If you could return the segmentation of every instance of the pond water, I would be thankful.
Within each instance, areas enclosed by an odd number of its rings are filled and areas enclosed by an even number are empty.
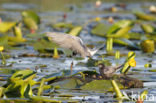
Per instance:
[[[0,16],[3,21],[17,21],[21,20],[21,12],[24,10],[33,10],[38,13],[41,19],[41,23],[37,31],[38,35],[48,31],[55,31],[50,25],[63,21],[74,24],[79,25],[83,25],[91,19],[97,17],[106,18],[110,16],[116,18],[113,20],[117,21],[119,20],[126,19],[135,20],[136,18],[132,12],[137,11],[148,13],[148,7],[152,5],[156,5],[156,1],[152,0],[144,0],[139,1],[133,0],[127,0],[129,1],[121,0],[118,1],[114,0],[102,0],[102,4],[99,8],[95,7],[95,0],[56,0],[0,0]],[[98,67],[89,67],[83,64],[87,63],[88,58],[80,60],[76,60],[76,57],[70,58],[63,55],[58,59],[54,59],[51,57],[44,58],[38,57],[19,57],[19,55],[26,54],[38,54],[38,51],[34,50],[32,46],[28,45],[17,47],[17,49],[13,49],[3,52],[12,56],[7,59],[7,65],[13,63],[11,67],[1,67],[6,68],[0,71],[0,77],[8,77],[12,74],[13,70],[16,70],[29,68],[33,70],[38,66],[39,68],[38,75],[40,78],[44,76],[49,74],[61,72],[63,70],[70,70],[70,66],[72,61],[74,62],[73,69],[75,71],[94,70],[98,71]],[[145,103],[156,103],[156,77],[155,72],[151,72],[148,70],[156,69],[156,58],[155,54],[146,54],[139,50],[133,50],[136,54],[136,67],[130,70],[128,75],[138,79],[144,81],[144,88],[127,89],[121,90],[128,93],[134,93],[138,94],[144,90],[148,90],[149,94],[153,95],[155,99],[154,101],[146,101]],[[58,91],[62,94],[69,94],[74,96],[69,99],[77,100],[81,102],[113,103],[118,101],[113,97],[114,93],[102,93],[102,91],[92,91],[74,90],[62,89]],[[99,46],[98,41],[104,41],[105,43],[105,38],[96,36],[90,33],[91,28],[95,24],[90,24],[89,26],[85,26],[81,32],[79,36],[83,40],[85,44],[91,44]],[[121,64],[125,61],[127,54],[130,50],[126,47],[114,46],[114,51],[119,50],[121,54],[126,54],[126,56],[122,56],[119,60],[115,60],[113,56],[105,56],[104,59],[109,61],[112,65]],[[118,12],[110,12],[108,9],[116,4],[120,3],[126,3],[126,9],[118,7]],[[106,49],[101,49],[93,58],[101,61],[102,58],[98,56],[106,53]],[[131,31],[134,32],[143,33],[140,27],[136,25]],[[143,66],[147,63],[152,64],[152,68],[146,68]],[[65,20],[63,20],[63,15],[66,14],[67,16]],[[109,24],[107,20],[103,20],[104,23]],[[5,82],[0,82],[1,87]],[[27,31],[22,34],[27,35]],[[47,65],[44,67],[40,68],[40,66]],[[134,103],[128,101],[127,103]]]

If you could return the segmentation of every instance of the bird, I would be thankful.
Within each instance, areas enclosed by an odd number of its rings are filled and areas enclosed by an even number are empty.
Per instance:
[[[49,40],[55,43],[60,47],[71,50],[74,52],[75,52],[81,55],[82,58],[88,57],[92,57],[98,50],[104,47],[104,45],[103,45],[98,48],[94,50],[92,50],[87,47],[86,46],[81,39],[82,38],[76,37],[78,36],[73,36],[69,34],[60,32],[46,32],[46,36],[51,39]]]
[[[101,63],[98,65],[100,74],[102,77],[107,77],[105,78],[113,76],[111,75],[113,74],[119,69],[123,67],[124,65],[124,64],[117,66],[112,67],[114,66],[106,66],[102,63]]]

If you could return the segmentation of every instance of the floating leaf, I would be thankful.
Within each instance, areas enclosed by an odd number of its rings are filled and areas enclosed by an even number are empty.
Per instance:
[[[52,84],[55,86],[60,86],[62,88],[70,89],[74,89],[78,88],[85,83],[83,83],[83,82],[78,79],[74,78],[75,79],[70,78],[72,79],[68,78],[70,79],[65,79],[65,80],[54,83]]]
[[[141,27],[145,33],[153,33],[155,30],[155,28],[149,24],[142,24]]]
[[[125,34],[129,32],[128,31],[133,27],[134,24],[135,23],[129,20],[122,20],[117,22],[111,26],[107,33],[107,37],[121,37]]]
[[[147,70],[150,72],[156,72],[156,69],[151,69],[153,70]]]
[[[86,90],[87,90],[96,91],[94,90],[104,92],[109,91],[113,91],[113,88],[110,80],[93,80],[92,82],[86,83],[83,87],[82,85],[81,89]],[[123,84],[122,86],[119,82],[118,84],[120,89],[121,89],[123,88]]]
[[[62,101],[55,100],[54,98],[50,98],[41,96],[32,96],[31,99],[33,103],[34,101],[34,103],[43,101],[44,102],[57,103],[62,103]]]
[[[106,25],[102,23],[98,23],[91,31],[91,33],[96,35],[99,36],[106,37],[106,35],[110,26],[111,25]]]
[[[11,29],[12,27],[16,25],[16,22],[0,22],[0,32],[4,33]]]
[[[10,37],[9,35],[8,40],[9,42],[20,43],[25,42],[27,40],[24,38]]]
[[[23,11],[22,13],[22,17],[23,21],[27,28],[33,30],[37,30],[38,29],[38,25],[40,22],[40,18],[39,17],[35,12],[31,11]]]
[[[118,45],[127,46],[130,48],[139,50],[140,49],[138,45],[131,41],[127,39],[121,38],[123,39],[113,39],[113,43]]]
[[[55,29],[68,28],[70,29],[74,27],[73,24],[69,23],[68,23],[61,22],[57,23],[51,26]]]
[[[30,11],[23,11],[22,13],[22,17],[25,18],[30,18],[35,21],[36,24],[40,24],[40,18],[35,12],[28,10]]]
[[[141,38],[141,36],[144,36],[142,34],[133,32],[132,33],[128,33],[124,35],[123,34],[124,38],[131,39],[140,40]]]
[[[78,36],[82,29],[82,27],[81,26],[78,26],[74,27],[67,33],[74,36]]]
[[[135,15],[138,19],[150,21],[156,20],[156,17],[152,15],[147,14],[149,15],[142,13],[135,13]]]
[[[126,37],[127,39],[127,36],[123,36],[127,33],[128,33],[129,30],[133,27],[134,23],[133,21],[127,20],[123,20],[119,21],[114,24],[110,27],[111,26],[100,23],[95,26],[92,30],[91,33],[97,35],[97,36],[108,37],[123,37],[121,38]]]
[[[32,44],[35,50],[44,51],[46,49],[53,48],[57,47],[57,45],[51,41],[47,40],[43,38],[41,39],[36,42]],[[46,45],[46,46],[45,47],[45,45]]]

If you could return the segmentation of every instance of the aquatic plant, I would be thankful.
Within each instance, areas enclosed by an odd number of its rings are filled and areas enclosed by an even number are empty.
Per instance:
[[[125,61],[124,65],[120,72],[124,74],[127,74],[131,67],[135,67],[136,66],[136,62],[134,58],[135,58],[135,53],[133,52],[129,52],[126,60]]]
[[[2,62],[1,63],[2,65],[6,65],[6,60],[4,56],[2,50],[3,52],[4,48],[3,46],[0,46],[0,51],[2,58]]]

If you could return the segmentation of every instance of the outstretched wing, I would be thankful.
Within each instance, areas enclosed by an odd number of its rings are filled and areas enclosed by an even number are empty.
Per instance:
[[[80,38],[75,36],[72,36],[68,34],[56,32],[48,32],[47,31],[46,36],[50,37],[52,41],[58,45],[63,48],[69,49],[75,51],[80,54],[82,54],[80,55],[84,54],[87,49],[86,46],[85,46]]]

